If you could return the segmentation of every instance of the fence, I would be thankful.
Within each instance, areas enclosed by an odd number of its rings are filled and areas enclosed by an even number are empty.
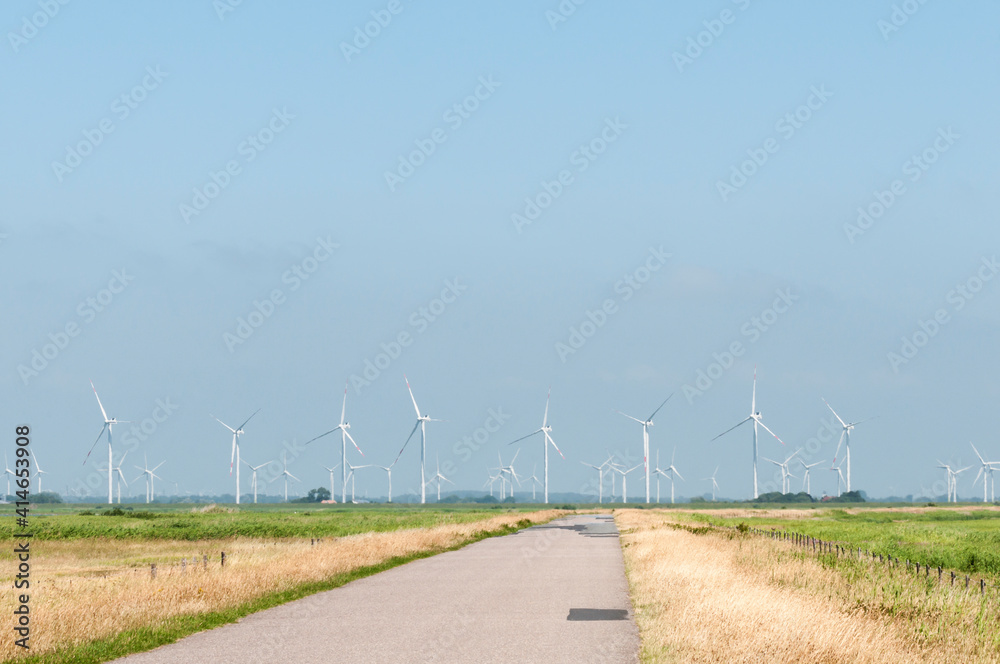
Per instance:
[[[826,541],[810,536],[785,530],[753,528],[744,526],[743,530],[752,534],[792,544],[812,553],[832,555],[839,558],[857,555],[858,560],[865,560],[898,568],[901,564],[898,557],[887,556],[859,547],[855,550],[854,546],[848,547],[843,543]],[[940,566],[933,568],[929,565],[907,559],[903,561],[908,572],[912,568],[918,577],[923,569],[925,578],[931,578],[931,571],[935,569],[938,583],[944,583],[945,578],[950,578],[950,585],[955,586],[957,578],[961,582],[964,576],[964,586],[967,591],[970,587],[970,580],[975,581],[969,575],[959,575],[949,570],[950,577],[944,577],[944,569]],[[1000,589],[1000,586],[987,584],[984,578],[979,578],[977,584],[981,594],[985,595],[987,587],[993,590]],[[739,530],[739,526],[731,528]]]
[[[179,574],[186,574],[188,567],[188,558],[181,558],[180,563],[168,564],[167,569],[167,575],[171,574],[173,569],[179,569]],[[158,569],[157,563],[150,563],[150,571],[152,579],[157,579]],[[203,571],[208,569],[209,558],[207,554],[202,554],[201,559],[202,567]],[[225,567],[227,560],[226,552],[221,550],[219,558],[221,568]],[[193,555],[190,560],[192,569],[197,569],[197,565],[199,560],[197,555]],[[315,546],[323,542],[323,538],[311,538],[311,546]]]

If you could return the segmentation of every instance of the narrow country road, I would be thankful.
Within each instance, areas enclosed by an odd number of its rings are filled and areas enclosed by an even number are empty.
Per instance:
[[[325,662],[543,662],[547,664],[597,662],[638,662],[639,634],[633,620],[617,529],[610,515],[581,515],[558,520],[507,536],[488,539],[455,551],[424,559],[331,590],[248,616],[239,622],[188,637],[176,643],[116,661],[130,664]]]

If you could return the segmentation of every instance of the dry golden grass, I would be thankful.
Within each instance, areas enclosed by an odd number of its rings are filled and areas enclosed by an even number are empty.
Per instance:
[[[782,542],[727,532],[694,533],[673,527],[670,512],[628,510],[617,513],[635,612],[642,639],[642,660],[655,662],[1000,662],[1000,642],[996,622],[1000,606],[994,596],[982,600],[978,594],[920,581],[902,571],[873,566],[867,562],[816,558]]]
[[[32,627],[31,654],[38,655],[62,647],[84,643],[140,627],[154,625],[171,616],[209,612],[235,607],[257,598],[401,556],[445,549],[469,540],[479,532],[497,530],[525,519],[535,522],[547,521],[560,513],[554,510],[498,516],[473,523],[444,525],[423,529],[371,533],[324,540],[313,547],[309,540],[271,540],[239,539],[223,541],[145,541],[89,540],[33,542],[31,605]],[[0,659],[14,658],[26,654],[7,638],[0,643]],[[16,595],[11,590],[0,597],[0,614],[12,616]],[[151,578],[150,561],[158,561],[157,579]],[[219,552],[226,551],[226,568],[219,567]],[[179,563],[183,556],[190,561],[183,575]],[[209,554],[208,570],[202,568],[202,554]],[[192,555],[197,557],[197,565],[190,564]]]

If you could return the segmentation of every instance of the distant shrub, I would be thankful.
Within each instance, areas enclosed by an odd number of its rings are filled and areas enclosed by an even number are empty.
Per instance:
[[[95,513],[91,510],[84,510],[80,512],[79,511],[78,515],[85,516],[93,516]]]
[[[563,504],[555,507],[555,509],[564,510],[575,511],[577,508],[577,506],[573,504]]]

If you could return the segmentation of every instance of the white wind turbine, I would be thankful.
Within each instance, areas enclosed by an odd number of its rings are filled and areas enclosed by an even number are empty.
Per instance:
[[[144,454],[144,466],[142,467],[135,466],[135,468],[140,469],[143,473],[132,481],[136,481],[142,477],[146,477],[146,502],[147,504],[151,502],[155,499],[154,486],[154,478],[161,478],[155,474],[155,470],[164,465],[165,461],[162,462],[152,469],[148,469],[148,462]]]
[[[832,471],[837,473],[837,496],[840,497],[841,495],[841,487],[842,485],[846,486],[846,481],[844,475],[842,471],[841,466],[831,466],[828,470]]]
[[[715,502],[716,498],[716,493],[719,488],[716,478],[719,467],[717,467],[711,476],[707,478],[702,478],[701,482],[702,481],[711,481],[712,485],[712,502]]]
[[[119,460],[119,464],[112,469],[114,473],[116,473],[118,477],[117,490],[117,503],[121,505],[121,486],[123,482],[127,488],[129,483],[126,481],[121,467],[128,453],[128,449]],[[103,468],[99,468],[99,470],[103,470]]]
[[[253,503],[257,505],[258,486],[257,475],[257,471],[267,465],[267,463],[254,466],[244,460],[243,462],[252,472],[251,487],[253,494]]]
[[[419,427],[421,431],[420,475],[421,497],[421,504],[426,503],[425,459],[426,461],[426,422],[442,422],[446,420],[434,419],[421,414],[414,397],[410,386],[404,373],[404,378],[414,406],[417,416],[416,422],[393,464],[394,465],[398,460],[410,440]]]
[[[444,476],[440,471],[439,458],[437,458],[436,469],[435,475],[428,482],[435,482],[437,486],[437,502],[440,502],[441,498],[441,488],[442,482],[448,482],[454,485],[452,481]]]
[[[252,414],[238,427],[234,429],[217,418],[213,415],[209,415],[233,433],[232,443],[230,475],[232,475],[234,464],[236,471],[236,504],[240,504],[240,473],[239,438],[244,432],[243,427],[261,410],[259,409]]]
[[[602,504],[603,500],[603,479],[606,467],[611,462],[611,458],[610,458],[598,466],[581,461],[581,463],[598,471],[598,484],[597,482],[599,497],[599,504]],[[612,500],[613,498],[613,491],[612,493]]]
[[[351,486],[351,503],[353,504],[356,502],[355,497],[355,489],[356,475],[354,471],[365,468],[372,467],[372,464],[368,464],[356,466],[349,463],[348,464],[349,471],[347,477],[347,481]]]
[[[779,467],[781,471],[782,481],[782,493],[786,494],[790,492],[790,478],[796,477],[790,473],[789,462],[802,450],[800,448],[787,457],[784,462],[780,462],[764,457],[761,458]]]
[[[973,487],[982,476],[983,480],[984,495],[983,502],[987,503],[987,484],[990,484],[993,489],[995,489],[995,478],[993,478],[993,473],[999,462],[987,462],[971,442],[969,442],[981,463],[981,466],[973,483]],[[992,494],[995,498],[995,493]]]
[[[675,494],[674,487],[675,483],[674,474],[682,480],[685,480],[674,465],[674,459],[676,451],[676,448],[674,448],[671,459],[671,463],[667,469],[659,469],[657,457],[657,466],[655,471],[657,475],[657,503],[660,503],[659,492],[659,476],[667,477],[670,481],[671,493],[671,504],[675,504]]]
[[[499,472],[501,479],[501,499],[505,498],[504,492],[504,488],[506,480],[506,476],[510,477],[509,483],[510,485],[510,497],[513,498],[514,494],[514,482],[516,481],[519,487],[522,484],[514,469],[513,465],[520,451],[518,448],[508,465],[504,465],[499,451],[498,450]]]
[[[807,494],[811,494],[811,482],[810,474],[811,468],[826,462],[823,460],[810,464],[806,464],[805,461],[800,459],[800,462],[804,470],[803,483],[803,489]]]
[[[490,495],[492,498],[493,494],[494,486],[497,480],[501,479],[501,475],[499,471],[494,475],[487,465],[488,480],[484,483],[483,487],[484,489],[489,485]]]
[[[565,461],[565,457],[555,443],[551,436],[552,427],[548,425],[547,419],[551,392],[551,387],[547,396],[545,409],[542,426],[538,429],[507,444],[512,445],[520,441],[531,437],[538,433],[543,433],[544,480],[544,503],[547,504],[549,491],[548,472],[549,465],[548,460],[548,446],[550,443]]]
[[[383,470],[387,473],[388,487],[388,503],[392,503],[392,484],[391,475],[392,469],[395,463],[388,466],[382,466],[374,464],[372,466]]]
[[[305,446],[333,432],[340,430],[342,434],[342,440],[341,461],[339,465],[342,467],[342,502],[346,503],[347,478],[348,468],[346,453],[346,442],[349,439],[361,455],[365,456],[358,445],[349,433],[350,425],[346,420],[346,401],[348,388],[348,384],[345,384],[345,388],[340,422],[337,426],[330,430],[313,438],[305,443]],[[331,497],[333,497],[333,484],[331,480]]]
[[[541,480],[536,477],[537,465],[533,466],[533,474],[529,477],[525,479],[532,482],[532,502],[534,503],[536,500],[536,490],[537,486],[541,486],[542,484]]]
[[[287,456],[284,451],[282,454],[283,471],[278,477],[284,477],[284,502],[288,503],[288,479],[290,478],[297,482],[302,482],[287,470]],[[277,477],[273,479],[277,480]]]
[[[619,410],[615,412],[641,424],[643,433],[643,460],[645,476],[645,492],[646,504],[650,503],[650,479],[649,456],[649,435],[648,428],[654,425],[653,418],[656,414],[674,394],[670,394],[653,412],[646,420],[640,420],[629,415]]]
[[[35,477],[37,480],[37,488],[36,493],[40,494],[42,491],[41,475],[48,474],[47,471],[42,470],[39,465],[36,457],[32,448],[30,452],[35,464]]]
[[[339,463],[332,467],[323,466],[325,470],[329,471],[330,486],[330,490],[331,500],[335,502],[335,492],[334,475],[334,471],[341,465]],[[390,495],[391,493],[391,479],[390,481]],[[390,496],[390,503],[391,501],[391,494]]]
[[[758,455],[758,433],[757,429],[758,425],[772,435],[779,443],[784,444],[779,437],[763,424],[762,419],[762,414],[756,410],[755,394],[756,378],[756,365],[754,371],[751,413],[747,418],[712,439],[714,441],[745,423],[751,421],[753,422],[753,496],[755,500],[759,496],[758,489],[757,467]]]
[[[4,453],[5,463],[5,468],[4,472],[7,477],[7,491],[5,496],[12,495],[10,492],[10,485],[11,477],[16,477],[16,476],[13,470],[9,468],[9,464],[6,453]]]
[[[833,460],[835,464],[841,444],[846,441],[846,447],[845,458],[847,471],[846,476],[846,491],[851,492],[851,472],[850,449],[850,434],[856,425],[873,418],[870,417],[856,422],[847,423],[836,413],[825,399],[823,400],[839,422],[843,428]]]
[[[113,504],[113,493],[112,486],[113,482],[112,459],[112,431],[113,425],[120,422],[125,423],[130,421],[119,421],[114,418],[109,418],[100,400],[92,381],[91,385],[97,399],[104,421],[102,428],[91,449],[85,458],[84,465],[103,434],[107,431],[108,453],[108,504]]]
[[[609,468],[614,472],[618,472],[622,477],[622,500],[623,504],[627,504],[627,475],[643,465],[639,464],[627,470],[622,466],[612,463]]]

